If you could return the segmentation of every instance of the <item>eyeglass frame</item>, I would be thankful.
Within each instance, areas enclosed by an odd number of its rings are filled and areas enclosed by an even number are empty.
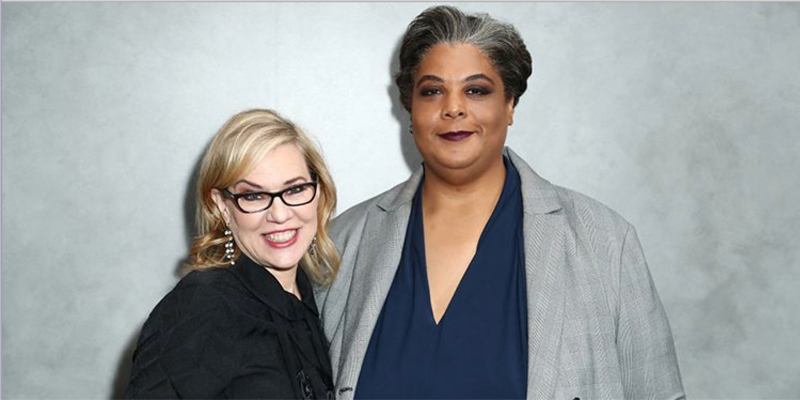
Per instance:
[[[319,181],[315,181],[307,182],[291,186],[277,192],[258,192],[252,191],[236,194],[232,193],[226,188],[221,189],[222,194],[227,198],[231,199],[239,211],[246,214],[253,214],[265,211],[271,207],[276,197],[281,199],[284,205],[291,207],[297,207],[309,204],[316,198]],[[284,193],[301,186],[305,186],[306,184],[313,188],[314,193],[310,200],[300,204],[289,204],[283,197]],[[239,203],[239,199],[246,196],[255,194],[266,195],[270,196],[269,204],[263,209],[255,211],[245,211]]]

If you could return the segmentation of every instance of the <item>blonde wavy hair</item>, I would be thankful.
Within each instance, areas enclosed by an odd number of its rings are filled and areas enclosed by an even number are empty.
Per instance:
[[[294,144],[304,156],[310,173],[318,180],[317,195],[317,232],[315,236],[317,248],[316,258],[306,251],[299,264],[315,285],[328,286],[338,271],[339,257],[334,245],[327,232],[337,201],[335,186],[323,159],[317,148],[300,128],[274,111],[266,109],[251,109],[237,114],[230,118],[215,135],[202,160],[197,181],[197,203],[195,219],[197,234],[191,245],[187,269],[194,270],[228,266],[224,244],[228,241],[224,233],[227,228],[220,212],[212,199],[212,189],[221,190],[230,186],[250,173],[259,161],[273,149],[284,144]],[[234,260],[241,256],[238,247],[234,254]]]

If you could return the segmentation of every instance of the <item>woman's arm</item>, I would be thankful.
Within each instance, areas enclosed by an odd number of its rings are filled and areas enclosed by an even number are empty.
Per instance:
[[[674,399],[685,398],[674,345],[667,317],[657,293],[646,263],[643,252],[634,228],[630,225],[622,244],[619,275],[619,292],[617,314],[619,318],[617,328],[617,347],[625,398],[630,399]]]

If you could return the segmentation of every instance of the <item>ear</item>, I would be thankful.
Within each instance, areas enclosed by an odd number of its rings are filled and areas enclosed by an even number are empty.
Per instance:
[[[514,105],[514,98],[510,98],[506,105],[507,109],[507,125],[512,127],[513,123]]]
[[[218,189],[214,188],[211,191],[211,196],[226,225],[230,226],[230,218],[229,211],[223,197],[221,192]]]

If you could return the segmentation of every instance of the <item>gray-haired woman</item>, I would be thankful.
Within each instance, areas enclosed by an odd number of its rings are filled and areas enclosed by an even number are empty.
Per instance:
[[[340,277],[319,299],[325,332],[331,343],[331,355],[337,395],[343,398],[683,398],[683,390],[669,326],[633,227],[616,213],[584,195],[551,184],[540,177],[512,151],[504,147],[507,132],[531,71],[531,58],[517,30],[484,14],[466,15],[454,7],[440,6],[425,10],[407,27],[400,53],[400,70],[396,78],[404,107],[410,112],[413,137],[425,163],[408,181],[343,213],[334,223],[331,236],[342,254]]]

